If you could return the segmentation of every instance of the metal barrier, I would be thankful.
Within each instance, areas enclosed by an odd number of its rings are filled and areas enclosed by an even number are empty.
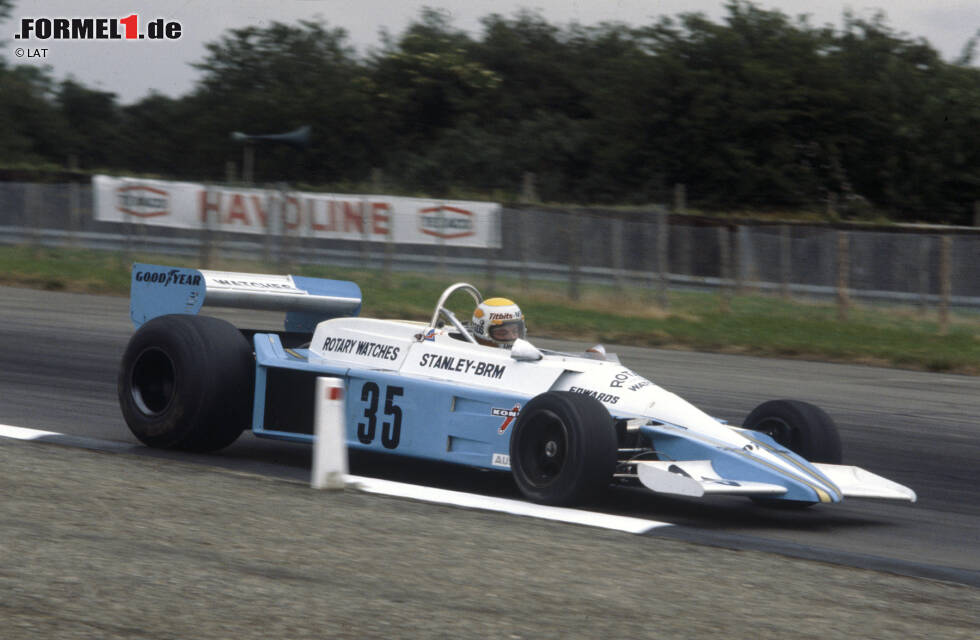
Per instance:
[[[438,246],[400,245],[382,242],[315,239],[298,235],[249,236],[208,230],[193,231],[97,221],[92,218],[92,197],[89,185],[65,184],[0,183],[0,243],[199,256],[204,267],[216,255],[278,263],[321,263],[346,267],[430,272],[481,273],[492,279],[505,274],[526,283],[532,280],[564,283],[571,298],[577,297],[585,284],[644,288],[663,295],[666,289],[703,289],[734,293],[761,291],[786,296],[835,297],[845,305],[851,298],[945,307],[980,308],[980,234],[968,229],[844,229],[802,224],[737,224],[724,220],[708,221],[670,215],[658,206],[644,212],[590,209],[570,210],[528,206],[503,208],[500,218],[501,246],[498,250],[454,247],[450,241]]]

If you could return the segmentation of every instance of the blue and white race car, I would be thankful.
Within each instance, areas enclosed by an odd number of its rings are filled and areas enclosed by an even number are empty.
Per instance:
[[[463,282],[447,288],[439,299],[429,322],[359,318],[361,292],[355,283],[306,277],[235,273],[134,264],[130,312],[137,329],[125,351],[118,379],[119,401],[128,426],[140,441],[152,447],[212,452],[233,443],[246,427],[261,437],[312,443],[316,378],[340,378],[346,390],[345,430],[348,447],[510,472],[523,495],[536,502],[565,505],[594,501],[610,484],[636,484],[659,493],[697,497],[712,494],[746,496],[758,501],[800,506],[839,502],[846,497],[916,500],[913,490],[855,466],[841,465],[841,444],[833,421],[818,407],[795,400],[767,401],[755,409],[741,426],[729,426],[632,371],[600,348],[581,355],[541,350],[521,338],[509,349],[481,345],[446,305],[453,294],[469,295],[475,305],[483,300],[477,288]],[[205,304],[286,311],[285,330],[270,332],[239,329],[221,319],[197,314]]]

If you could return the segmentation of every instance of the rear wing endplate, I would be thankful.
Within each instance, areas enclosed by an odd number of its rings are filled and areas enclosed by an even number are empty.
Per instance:
[[[154,317],[169,314],[197,314],[203,306],[282,311],[286,312],[285,331],[312,332],[318,322],[332,318],[358,315],[361,305],[361,290],[354,282],[299,276],[227,272],[134,263],[132,271],[130,308],[131,318],[136,328]]]

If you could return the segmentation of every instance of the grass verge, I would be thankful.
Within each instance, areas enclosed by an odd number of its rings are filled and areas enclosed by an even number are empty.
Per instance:
[[[379,271],[346,269],[322,265],[299,265],[287,270],[293,274],[354,280],[363,289],[363,315],[428,320],[438,295],[448,284],[462,279],[473,283],[487,295],[502,295],[516,299],[525,311],[531,335],[577,338],[612,343],[870,364],[975,375],[980,375],[980,313],[959,312],[952,315],[947,335],[940,335],[936,314],[910,307],[853,305],[847,321],[839,321],[835,304],[783,299],[757,294],[733,296],[729,310],[723,313],[717,293],[671,292],[666,310],[659,307],[651,290],[583,286],[579,300],[569,300],[562,284],[535,282],[524,292],[516,279],[500,278],[490,287],[483,276],[394,273],[388,279]],[[128,295],[131,261],[194,267],[200,266],[193,259],[153,255],[127,256],[114,252],[0,246],[0,284],[76,292]],[[210,268],[250,272],[287,272],[269,264],[221,259]],[[468,318],[467,300],[460,295],[458,315]]]

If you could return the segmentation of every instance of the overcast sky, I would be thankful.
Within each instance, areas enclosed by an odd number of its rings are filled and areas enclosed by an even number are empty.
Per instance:
[[[249,25],[265,26],[274,21],[293,22],[302,19],[320,19],[332,26],[347,29],[351,43],[361,52],[379,43],[378,32],[383,28],[397,35],[417,16],[424,5],[448,10],[455,26],[479,36],[480,18],[495,12],[511,17],[521,7],[537,11],[551,24],[566,25],[574,21],[587,26],[610,20],[638,26],[651,23],[660,16],[700,10],[719,23],[724,13],[724,0],[426,0],[171,0],[148,3],[129,0],[16,0],[10,18],[0,26],[3,59],[9,64],[49,65],[59,80],[71,75],[88,86],[116,93],[123,104],[135,101],[153,90],[176,98],[192,89],[198,73],[189,65],[205,57],[204,43],[216,40],[224,30]],[[948,61],[957,57],[966,43],[980,28],[980,0],[760,0],[755,4],[768,9],[778,9],[792,17],[809,13],[811,24],[841,26],[844,9],[850,8],[857,16],[870,17],[878,9],[885,10],[889,27],[898,32],[927,39]],[[148,20],[158,18],[180,22],[183,34],[178,41],[94,41],[16,40],[21,18],[93,17],[122,18],[134,13],[139,15],[141,31]],[[19,47],[24,57],[15,57]],[[48,49],[42,58],[38,49]]]

